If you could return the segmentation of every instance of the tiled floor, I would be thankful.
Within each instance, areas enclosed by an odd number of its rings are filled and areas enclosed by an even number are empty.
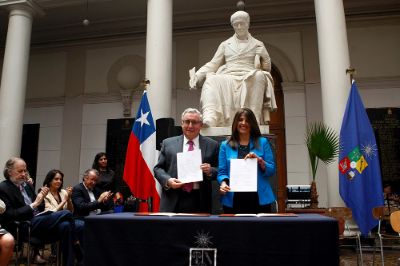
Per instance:
[[[355,250],[350,248],[342,248],[340,251],[340,266],[356,266],[362,264],[357,264],[357,254]],[[384,261],[386,266],[400,266],[400,249],[386,249],[384,252]],[[366,251],[363,251],[363,265],[368,266],[373,265],[373,252],[370,250]],[[375,265],[379,266],[382,265],[379,251],[377,249],[375,256]],[[48,258],[49,252],[45,250],[45,258]],[[56,264],[49,263],[46,265],[54,265]],[[15,265],[13,261],[9,265]],[[26,262],[19,265],[26,265]],[[36,264],[31,264],[34,265]]]
[[[340,266],[357,266],[357,255],[355,250],[347,249],[341,249],[340,254]],[[384,250],[384,260],[385,266],[400,266],[400,249],[395,250]],[[363,251],[363,266],[376,265],[382,265],[381,261],[381,257],[378,249],[375,254],[375,264],[373,264],[373,251]]]

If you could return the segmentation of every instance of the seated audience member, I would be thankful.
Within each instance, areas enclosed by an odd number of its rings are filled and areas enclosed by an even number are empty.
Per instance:
[[[12,257],[13,253],[14,245],[14,240],[13,236],[0,226],[0,266],[4,266],[9,265],[9,262]],[[0,199],[0,215],[4,213],[6,209],[6,206],[4,202]]]
[[[73,204],[71,199],[72,191],[72,187],[68,187],[65,189],[63,189],[63,182],[64,174],[59,170],[53,169],[48,172],[42,185],[49,188],[49,192],[46,196],[44,200],[45,204],[45,211],[54,211],[67,210],[73,213]],[[83,259],[82,252],[80,245],[80,242],[82,242],[83,236],[83,230],[84,222],[81,220],[74,220],[75,226],[75,233],[74,248],[77,259],[80,261]]]
[[[389,214],[394,211],[398,210],[399,208],[400,199],[398,195],[392,191],[392,187],[390,184],[386,183],[385,185],[384,183],[384,188],[383,188],[385,204],[388,209]]]
[[[48,187],[50,193],[47,194],[44,200],[45,202],[45,210],[53,211],[66,210],[73,212],[73,206],[71,198],[72,192],[72,187],[68,187],[67,189],[63,189],[63,180],[64,174],[59,170],[50,170],[47,174],[43,183],[43,186]]]
[[[97,187],[96,186],[99,176],[98,170],[93,169],[89,169],[84,172],[83,177],[83,182],[76,185],[73,189],[72,196],[72,200],[74,207],[74,214],[79,217],[83,217],[92,214],[99,214],[99,213],[111,210],[113,208],[113,204],[112,197],[113,193],[110,191],[104,191]]]
[[[108,163],[108,159],[106,153],[102,152],[101,152],[97,154],[96,155],[93,162],[92,168],[97,170],[99,173],[99,179],[97,183],[96,182],[96,186],[105,191],[110,191],[114,193],[116,192],[116,185],[115,174],[113,170],[109,168]]]
[[[60,240],[62,246],[63,260],[65,266],[74,265],[73,242],[73,238],[74,224],[71,212],[64,210],[58,212],[39,214],[43,209],[45,196],[49,193],[49,188],[45,187],[41,188],[40,192],[36,195],[31,186],[25,184],[27,170],[25,161],[20,158],[13,157],[6,162],[3,173],[6,180],[0,183],[0,197],[4,202],[6,206],[6,210],[3,215],[5,223],[4,225],[7,230],[15,229],[14,221],[24,221],[29,220],[31,223],[31,235],[44,240],[53,241]],[[22,234],[26,234],[27,230],[22,229]]]

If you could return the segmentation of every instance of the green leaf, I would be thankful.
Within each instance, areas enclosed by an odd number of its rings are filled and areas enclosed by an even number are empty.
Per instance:
[[[313,181],[315,181],[315,176],[317,171],[318,165],[319,160],[326,164],[333,162],[338,155],[339,151],[339,138],[336,132],[322,122],[315,122],[308,125],[305,140],[308,150],[310,161],[312,173]]]

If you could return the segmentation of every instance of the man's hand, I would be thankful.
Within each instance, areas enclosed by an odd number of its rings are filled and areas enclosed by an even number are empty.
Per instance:
[[[211,176],[212,174],[212,168],[210,164],[208,163],[204,163],[200,165],[200,167],[203,173],[207,175],[207,176]]]
[[[183,183],[179,180],[176,178],[170,178],[169,180],[168,178],[167,185],[168,187],[173,189],[177,189],[182,187],[183,185]]]
[[[30,206],[34,209],[36,209],[43,201],[46,196],[49,192],[49,188],[47,187],[43,187],[39,190],[41,191],[37,194],[37,196],[35,200]]]
[[[103,203],[109,200],[111,197],[113,193],[110,191],[106,191],[104,192],[99,196],[98,201],[99,202]]]

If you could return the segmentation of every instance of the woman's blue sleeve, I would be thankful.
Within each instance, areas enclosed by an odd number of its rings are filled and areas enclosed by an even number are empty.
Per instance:
[[[227,143],[225,142],[223,142],[220,147],[219,154],[219,163],[217,180],[219,184],[225,179],[229,179],[229,173],[228,162],[226,152]]]
[[[270,143],[269,142],[266,138],[263,147],[264,152],[263,157],[263,158],[266,164],[266,171],[265,169],[266,176],[271,176],[275,174],[276,168],[275,160],[273,154]]]

